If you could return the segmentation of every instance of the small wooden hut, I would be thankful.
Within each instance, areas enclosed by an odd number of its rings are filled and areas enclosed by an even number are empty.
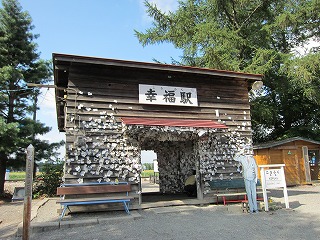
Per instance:
[[[159,184],[161,193],[183,193],[184,182],[194,169],[197,171],[197,185],[198,199],[203,199],[210,190],[209,181],[218,178],[223,179],[241,178],[238,163],[232,160],[239,144],[252,144],[252,136],[250,110],[248,93],[255,81],[261,81],[262,75],[192,67],[130,61],[60,54],[53,54],[54,74],[58,124],[59,130],[66,132],[66,161],[64,178],[66,183],[98,181],[126,181],[133,185],[133,193],[142,202],[141,196],[140,173],[142,169],[140,154],[141,150],[152,150],[156,151],[159,168]]]
[[[273,164],[285,164],[285,170],[286,182],[288,186],[292,185],[309,184],[313,180],[319,180],[319,160],[320,142],[312,140],[299,137],[294,137],[283,140],[266,143],[254,146],[255,159],[256,159],[258,165]]]

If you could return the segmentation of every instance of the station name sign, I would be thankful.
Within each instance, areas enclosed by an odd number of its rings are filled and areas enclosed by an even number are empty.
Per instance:
[[[283,183],[284,178],[283,173],[282,175],[281,169],[267,169],[269,170],[265,170],[265,184],[267,189],[270,189],[282,187],[284,186],[284,181]]]
[[[179,87],[169,86],[149,85],[139,84],[139,103],[147,104],[166,105],[171,105],[195,107],[198,106],[197,92],[196,88],[191,88]]]

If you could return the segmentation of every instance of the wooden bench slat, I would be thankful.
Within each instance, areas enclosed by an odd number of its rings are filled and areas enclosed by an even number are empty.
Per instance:
[[[104,185],[98,186],[100,185],[88,186],[84,186],[78,185],[80,186],[62,187],[58,187],[57,190],[57,195],[68,195],[85,194],[89,194],[108,193],[112,193],[127,192],[131,191],[131,185],[129,184],[127,185]]]
[[[246,192],[236,192],[232,193],[219,193],[214,195],[218,197],[227,196],[225,197],[230,196],[237,196],[246,195]],[[256,194],[263,194],[263,191],[257,191]]]
[[[83,202],[94,201],[111,200],[130,200],[134,199],[134,197],[128,196],[117,196],[113,197],[108,197],[92,198],[84,198],[68,199],[63,199],[57,200],[57,203],[75,202]]]

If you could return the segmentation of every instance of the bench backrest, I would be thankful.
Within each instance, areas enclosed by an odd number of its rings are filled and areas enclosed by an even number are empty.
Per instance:
[[[66,186],[57,188],[57,195],[70,195],[87,194],[91,194],[112,193],[116,193],[127,192],[127,193],[131,191],[131,186],[130,184],[108,185],[101,184],[91,185],[83,185],[79,184],[79,185]]]
[[[233,179],[216,179],[209,182],[210,188],[213,189],[238,189],[245,188],[245,186],[244,179],[240,178],[237,178]],[[259,179],[257,185],[257,186],[261,186],[261,183]]]

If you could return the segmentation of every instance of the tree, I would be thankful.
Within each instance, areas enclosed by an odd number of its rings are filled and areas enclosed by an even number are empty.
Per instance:
[[[58,150],[60,147],[64,145],[64,141],[59,142],[55,143],[49,143],[48,141],[39,139],[34,136],[35,134],[42,135],[50,131],[50,128],[46,126],[42,123],[29,118],[26,118],[19,121],[20,127],[19,136],[23,136],[23,141],[20,141],[17,147],[14,152],[14,159],[10,159],[7,164],[7,168],[20,169],[25,169],[25,160],[26,156],[25,154],[25,150],[31,143],[35,149],[34,158],[35,163],[34,166],[34,176],[35,178],[37,164],[44,161],[51,162],[55,162],[59,159],[59,155]]]
[[[5,120],[1,117],[0,118],[0,152],[5,152],[3,153],[9,154],[15,150],[16,150],[17,146],[16,146],[19,130],[17,127],[17,123],[12,123],[6,124]]]
[[[0,196],[4,190],[4,181],[6,168],[9,161],[11,165],[19,162],[19,158],[24,152],[28,145],[34,141],[36,134],[42,134],[47,132],[51,129],[42,124],[27,117],[35,111],[35,106],[32,100],[36,99],[39,92],[27,87],[27,83],[44,83],[52,73],[50,66],[50,62],[39,59],[39,54],[37,51],[37,46],[34,40],[39,36],[32,33],[33,27],[32,20],[28,12],[23,12],[21,7],[17,0],[2,0],[2,4],[3,8],[0,9],[0,89],[0,116],[3,120],[1,132],[8,133],[9,129],[13,134],[7,134],[6,141],[13,144],[9,146],[5,145],[0,150]],[[12,126],[17,127],[14,131]]]
[[[50,163],[43,164],[41,173],[39,177],[38,177],[33,186],[33,197],[36,198],[43,196],[47,197],[51,197],[56,195],[56,188],[60,186],[62,182],[63,170],[63,162],[58,161],[54,164],[48,164]]]
[[[144,170],[153,170],[153,163],[145,163],[143,164]]]
[[[170,41],[175,47],[183,50],[183,55],[179,61],[173,59],[173,64],[178,64],[220,69],[264,74],[264,87],[260,95],[251,95],[253,134],[254,142],[261,142],[295,136],[309,137],[320,140],[319,117],[319,109],[320,97],[318,93],[319,85],[319,52],[315,49],[302,57],[295,54],[295,48],[302,46],[312,39],[319,37],[319,27],[320,7],[319,0],[188,0],[180,1],[177,11],[165,13],[160,11],[157,6],[145,1],[147,12],[153,20],[153,26],[144,32],[134,31],[142,46]]]

